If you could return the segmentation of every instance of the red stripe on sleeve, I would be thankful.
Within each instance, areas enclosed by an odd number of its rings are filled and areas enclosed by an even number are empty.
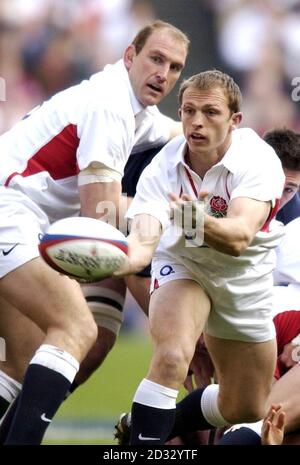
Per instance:
[[[68,124],[59,134],[54,137],[35,154],[28,161],[26,169],[20,173],[16,172],[11,174],[7,179],[4,186],[8,186],[14,176],[19,175],[26,177],[45,171],[49,173],[53,179],[61,179],[76,175],[77,175],[79,171],[76,157],[76,153],[80,140],[77,135],[77,126],[73,124]]]

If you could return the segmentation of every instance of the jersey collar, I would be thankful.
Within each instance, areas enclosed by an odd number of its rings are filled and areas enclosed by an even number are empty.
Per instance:
[[[226,152],[223,157],[215,166],[219,165],[223,165],[227,170],[234,174],[240,167],[240,165],[243,161],[243,155],[241,149],[240,141],[242,136],[242,132],[249,131],[249,129],[235,129],[232,134],[232,141],[230,146]],[[182,164],[187,167],[185,160],[186,146],[186,142],[184,136],[178,136],[169,143],[167,147],[170,147],[170,151],[171,153],[177,145],[176,155],[172,157],[173,163],[169,166],[174,169],[178,164]]]

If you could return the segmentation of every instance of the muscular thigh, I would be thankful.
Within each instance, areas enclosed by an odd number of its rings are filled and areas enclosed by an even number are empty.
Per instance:
[[[261,410],[265,408],[266,400],[271,388],[276,360],[276,340],[271,340],[266,342],[254,343],[221,339],[205,334],[205,341],[215,367],[217,377],[220,388],[219,401],[222,413],[226,419],[232,414],[233,416],[238,415],[238,412],[251,415],[251,412],[257,411],[259,415]]]
[[[60,274],[53,270],[38,257],[24,264],[0,279],[0,295],[38,325],[45,332],[49,327],[58,325],[64,328],[74,317],[81,321],[89,311],[79,284],[65,276]]]
[[[177,346],[180,344],[187,347],[191,345],[194,349],[197,340],[202,331],[208,316],[210,309],[210,301],[199,284],[192,280],[186,279],[179,279],[164,284],[153,292],[150,299],[149,318],[150,328],[154,343],[160,344],[164,343],[169,346]]]
[[[0,335],[5,340],[6,350],[6,360],[2,363],[0,363],[0,367],[3,371],[14,379],[22,383],[23,376],[28,364],[34,353],[44,339],[45,335],[36,325],[0,296]]]

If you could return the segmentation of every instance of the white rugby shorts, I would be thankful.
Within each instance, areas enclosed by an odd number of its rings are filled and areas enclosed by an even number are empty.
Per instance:
[[[39,256],[38,244],[40,235],[44,233],[49,224],[46,214],[26,195],[13,189],[0,186],[0,278],[29,261]]]
[[[228,277],[220,277],[216,274],[210,274],[199,264],[185,258],[181,261],[173,256],[161,255],[152,260],[151,285],[151,292],[170,281],[182,279],[190,279],[198,283],[211,300],[211,311],[204,331],[214,337],[249,342],[264,342],[275,338],[275,328],[272,320],[273,286],[272,270],[266,274],[264,269],[260,274],[259,267],[249,267],[240,274],[233,274]]]

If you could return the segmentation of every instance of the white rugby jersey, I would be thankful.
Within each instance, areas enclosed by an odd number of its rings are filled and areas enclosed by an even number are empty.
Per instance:
[[[276,250],[277,258],[277,263],[274,272],[274,296],[275,294],[273,311],[275,316],[283,310],[300,310],[300,244],[299,240],[300,232],[300,216],[289,223],[284,227],[285,235],[279,246]]]
[[[300,234],[300,216],[292,221],[285,225],[284,229],[285,231],[285,235],[280,245],[276,251],[277,255],[277,265],[274,274],[274,281],[275,285],[281,285],[285,286],[289,284],[296,284],[300,286],[300,244],[299,240]],[[300,305],[300,295],[299,297],[299,307]]]
[[[169,139],[171,119],[160,113],[156,106],[143,108],[134,95],[124,63],[121,59],[115,65],[107,65],[103,71],[92,75],[90,79],[57,94],[27,115],[10,130],[0,136],[0,185],[7,186],[20,190],[41,206],[51,221],[56,219],[78,214],[79,210],[78,173],[90,166],[107,168],[119,174],[121,180],[126,162],[135,144],[142,148],[163,144]]]
[[[168,143],[146,168],[142,174],[137,186],[137,193],[127,213],[127,218],[132,218],[138,214],[145,213],[156,217],[162,224],[164,231],[155,255],[168,255],[185,258],[205,265],[207,271],[225,270],[230,271],[231,265],[252,266],[262,261],[269,250],[277,245],[282,234],[282,224],[270,220],[275,216],[283,189],[285,178],[280,161],[273,149],[258,136],[253,130],[245,128],[233,131],[232,142],[228,150],[220,162],[215,165],[207,172],[202,180],[184,161],[186,142],[184,136],[179,136]],[[256,235],[253,241],[240,257],[234,257],[217,251],[204,244],[202,247],[186,247],[186,241],[183,233],[179,240],[171,232],[169,216],[170,216],[168,193],[189,194],[196,199],[200,191],[209,191],[208,201],[206,205],[206,213],[216,217],[225,217],[230,200],[240,197],[246,197],[261,201],[271,201],[273,207],[268,220],[261,230]]]

